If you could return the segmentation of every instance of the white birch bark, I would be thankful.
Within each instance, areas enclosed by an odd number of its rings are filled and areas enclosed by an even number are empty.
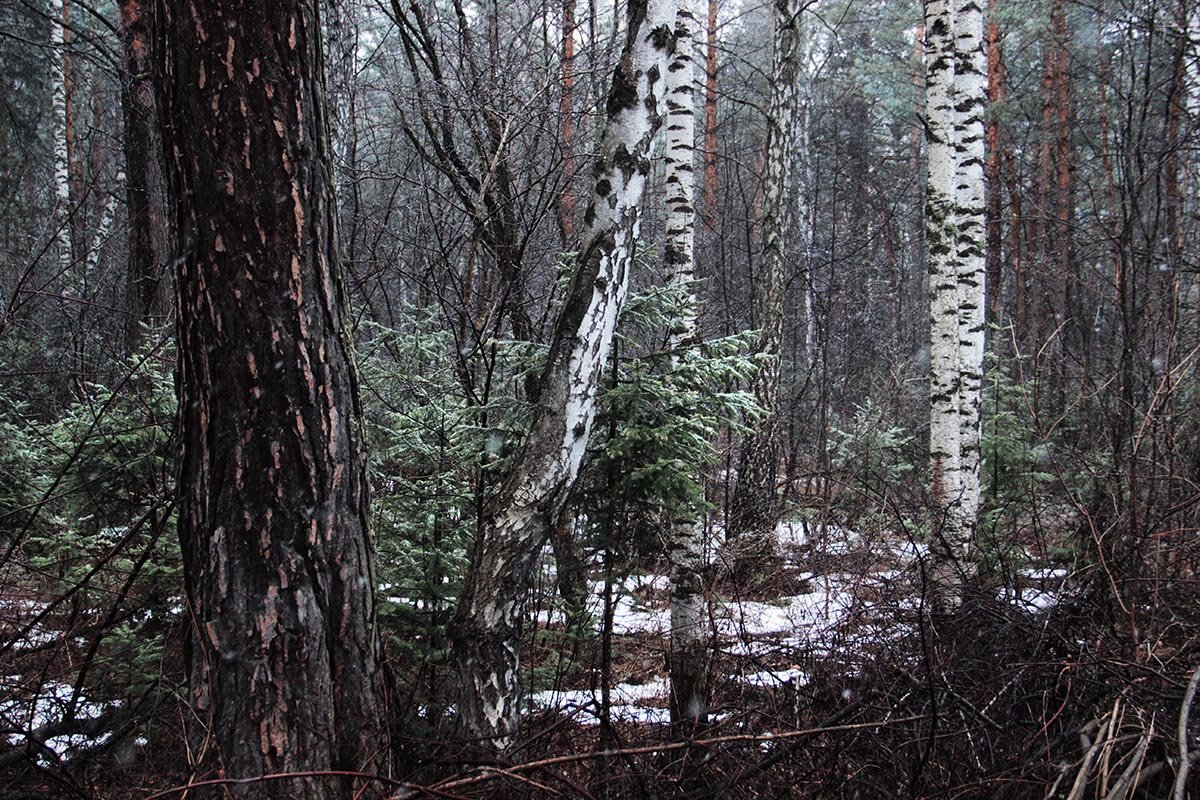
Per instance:
[[[523,601],[531,583],[532,568],[552,525],[561,513],[580,468],[592,426],[601,372],[611,348],[617,319],[628,292],[628,279],[638,232],[639,206],[649,169],[653,142],[661,121],[665,73],[674,38],[674,3],[670,0],[630,0],[627,39],[606,104],[607,121],[594,174],[594,183],[576,268],[554,332],[531,433],[497,496],[489,504],[452,626],[459,683],[459,716],[464,732],[493,749],[508,749],[518,730],[521,693],[518,656]]]
[[[330,124],[330,142],[335,173],[346,172],[356,122],[353,96],[357,67],[358,28],[353,0],[333,0],[325,4],[324,29],[324,47],[326,59],[326,103]]]
[[[51,34],[49,56],[50,62],[53,169],[53,183],[54,211],[53,224],[58,247],[58,259],[60,276],[67,275],[73,262],[71,227],[70,167],[69,163],[68,134],[66,30],[66,14],[65,5],[62,17],[54,19],[51,24]]]
[[[792,173],[796,159],[799,94],[798,76],[802,50],[801,16],[806,3],[801,0],[774,0],[774,27],[771,95],[768,108],[764,174],[762,183],[761,256],[755,282],[756,323],[761,332],[756,352],[767,359],[752,384],[755,397],[764,414],[744,443],[738,471],[738,482],[731,504],[730,532],[735,535],[748,534],[754,538],[738,548],[751,562],[770,549],[776,513],[776,485],[778,454],[779,358],[781,350],[783,302],[783,270],[794,207]]]
[[[104,249],[112,233],[112,229],[115,221],[117,206],[117,200],[115,191],[107,194],[98,224],[92,238],[92,243],[88,250],[85,261],[84,280],[85,287],[90,286],[90,280],[100,265]],[[125,172],[117,173],[116,182],[117,186],[123,186],[125,182]]]
[[[678,0],[675,28],[675,51],[668,68],[666,81],[665,214],[666,238],[664,256],[668,284],[685,293],[686,300],[671,331],[669,348],[676,353],[693,342],[696,336],[697,299],[694,287],[694,201],[696,20],[693,0]],[[670,570],[670,651],[668,660],[671,685],[670,711],[673,722],[688,728],[704,723],[707,710],[707,607],[703,583],[704,539],[696,508],[690,509],[672,522],[669,548]]]
[[[954,81],[955,65],[952,0],[925,0],[925,26],[927,178],[926,197],[926,240],[929,274],[931,338],[930,343],[930,473],[932,502],[940,518],[934,520],[934,582],[940,587],[946,585],[955,560],[956,549],[963,536],[960,509],[962,489],[961,429],[959,424],[958,271],[954,213],[956,170],[954,142]]]
[[[930,421],[931,494],[936,512],[933,580],[939,601],[951,609],[961,600],[961,590],[974,571],[973,545],[980,500],[979,478],[980,420],[985,323],[984,114],[988,90],[982,0],[925,0],[926,126],[928,149],[926,236],[929,262],[931,333]]]
[[[973,542],[980,505],[980,460],[982,387],[985,339],[986,231],[985,202],[985,135],[984,114],[987,102],[987,58],[985,49],[983,0],[954,0],[955,62],[954,94],[956,175],[955,188],[956,255],[958,275],[958,405],[961,495],[960,506],[960,540],[954,543],[960,579],[974,574]]]
[[[1200,115],[1200,3],[1192,6],[1187,16],[1187,29],[1186,33],[1188,45],[1185,49],[1185,89],[1186,95],[1185,102],[1189,115],[1194,118]]]

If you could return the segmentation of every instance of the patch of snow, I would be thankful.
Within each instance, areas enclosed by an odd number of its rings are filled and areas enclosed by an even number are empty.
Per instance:
[[[612,719],[647,724],[669,724],[669,708],[646,705],[647,702],[665,700],[668,690],[666,678],[656,677],[643,684],[620,683],[610,689],[610,710]],[[535,706],[567,713],[576,717],[580,724],[587,726],[598,724],[601,699],[600,690],[583,689],[579,690],[551,690],[534,693],[532,699]]]
[[[1035,613],[1046,611],[1058,604],[1059,596],[1057,592],[1051,592],[1038,589],[1026,588],[1014,592],[1007,589],[1001,590],[998,594],[998,600],[1011,603],[1027,611]]]
[[[808,534],[806,521],[799,519],[787,519],[779,522],[775,530],[776,540],[782,548],[799,548],[808,544]]]
[[[798,686],[807,685],[811,679],[809,674],[797,668],[794,667],[782,670],[770,670],[751,673],[740,677],[740,681],[748,685],[764,688],[773,688],[787,684]]]
[[[1069,576],[1069,570],[1064,568],[1047,568],[1035,569],[1031,568],[1021,570],[1019,574],[1023,577],[1032,580],[1039,581],[1062,580]]]
[[[38,692],[30,697],[11,697],[11,693],[19,687],[19,678],[10,676],[4,680],[5,694],[9,694],[9,699],[0,700],[0,727],[27,731],[34,730],[63,719],[68,709],[74,689],[66,684],[52,682],[41,686]],[[72,750],[82,747],[102,744],[110,738],[111,734],[105,733],[99,736],[76,734],[57,736],[46,740],[45,745],[59,757],[65,759],[70,757]],[[116,703],[98,703],[81,697],[75,711],[75,718],[84,720],[97,718]],[[26,737],[24,733],[17,732],[7,734],[7,742],[14,747],[24,746]]]
[[[35,626],[25,634],[23,638],[12,643],[11,648],[18,651],[38,648],[54,644],[62,639],[62,633],[39,624]]]

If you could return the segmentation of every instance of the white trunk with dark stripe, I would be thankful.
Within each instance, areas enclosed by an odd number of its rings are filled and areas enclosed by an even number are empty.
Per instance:
[[[1200,116],[1200,4],[1196,4],[1190,11],[1187,18],[1187,29],[1186,34],[1188,45],[1185,50],[1185,102],[1188,113],[1194,117]]]
[[[956,171],[955,191],[956,251],[958,275],[958,333],[959,363],[958,400],[960,436],[961,513],[965,538],[958,559],[966,576],[974,573],[974,561],[970,549],[980,507],[980,459],[982,386],[985,337],[986,229],[985,206],[985,133],[984,116],[987,100],[987,58],[985,49],[983,0],[954,0],[955,61],[955,137]]]
[[[56,19],[51,23],[50,60],[53,164],[53,184],[55,216],[53,221],[58,250],[60,276],[67,275],[73,262],[70,216],[71,208],[67,128],[69,111],[67,107],[66,39],[64,22]]]
[[[986,102],[986,55],[983,49],[983,12],[979,0],[925,0],[926,118],[928,157],[926,236],[929,264],[931,333],[930,422],[930,464],[931,494],[936,511],[933,579],[939,600],[948,606],[957,605],[963,584],[974,573],[972,547],[979,506],[980,406],[984,336],[985,223],[984,218],[984,138],[983,113]]]
[[[489,504],[452,626],[455,660],[459,678],[459,719],[465,733],[496,749],[508,749],[519,727],[521,692],[518,658],[523,602],[530,586],[534,563],[578,476],[592,426],[602,368],[610,351],[618,315],[628,293],[628,278],[638,231],[639,205],[649,170],[652,144],[660,124],[666,67],[674,39],[674,4],[668,0],[630,0],[627,39],[606,105],[607,120],[576,268],[554,332],[531,433],[498,495]]]
[[[694,290],[694,235],[695,67],[697,23],[694,14],[694,0],[678,0],[675,30],[675,52],[668,69],[666,84],[665,217],[666,236],[664,258],[668,283],[686,292],[686,301],[671,331],[670,349],[676,352],[694,342],[696,335],[697,302]],[[688,727],[704,723],[707,707],[707,616],[703,580],[704,540],[697,509],[689,509],[672,522],[669,549],[670,569],[671,623],[669,665],[671,684],[670,708],[672,721]]]
[[[759,272],[754,277],[756,325],[761,332],[757,352],[768,359],[753,382],[754,397],[765,413],[745,440],[739,464],[737,486],[731,502],[730,534],[755,536],[748,549],[739,546],[739,552],[753,555],[760,544],[769,544],[776,515],[776,487],[778,452],[778,405],[783,308],[783,267],[794,203],[792,179],[798,140],[799,70],[802,53],[801,17],[807,3],[802,0],[774,0],[774,50],[765,149],[765,170],[762,182],[761,253]]]

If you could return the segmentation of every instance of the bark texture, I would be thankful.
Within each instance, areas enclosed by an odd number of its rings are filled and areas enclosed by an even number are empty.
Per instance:
[[[140,325],[164,310],[164,293],[161,288],[173,246],[173,238],[169,222],[158,110],[152,80],[152,41],[150,0],[121,0],[119,7],[119,28],[122,45],[123,64],[122,99],[124,122],[124,142],[126,200],[129,218],[128,299],[127,342],[132,348],[138,337]]]
[[[459,719],[465,734],[497,750],[510,747],[518,730],[521,693],[518,657],[522,609],[536,558],[578,475],[592,425],[602,368],[610,351],[617,318],[628,291],[628,278],[638,231],[639,205],[649,170],[653,141],[660,124],[667,59],[674,44],[674,4],[666,0],[632,0],[628,6],[627,38],[606,104],[607,121],[594,174],[594,185],[576,267],[552,339],[531,432],[506,481],[487,509],[453,623],[454,655],[459,678]]]
[[[367,528],[367,495],[355,374],[343,313],[343,293],[332,199],[317,4],[311,0],[181,6],[162,0],[157,4],[156,68],[175,218],[181,236],[176,294],[180,414],[179,521],[191,631],[188,668],[197,735],[208,735],[201,766],[233,779],[307,770],[383,769],[389,752],[385,687],[375,623],[374,574]],[[337,798],[354,796],[349,780],[307,778],[246,784],[233,791],[240,797]]]
[[[708,0],[707,9],[705,55],[705,117],[704,140],[704,191],[703,206],[706,225],[710,228],[715,228],[716,224],[718,181],[718,150],[717,131],[718,125],[717,102],[717,86],[718,52],[717,46],[718,10],[717,0]]]
[[[666,81],[665,216],[666,237],[664,255],[667,283],[685,293],[686,301],[671,331],[668,349],[677,352],[693,343],[696,337],[697,300],[695,294],[694,242],[695,224],[694,191],[695,162],[696,22],[693,0],[678,0],[675,24],[675,50],[668,69]],[[685,733],[704,723],[707,715],[707,669],[709,636],[703,575],[704,561],[704,536],[697,509],[688,509],[672,522],[669,540],[671,622],[669,659],[671,720]]]
[[[562,63],[559,141],[562,157],[562,174],[558,208],[560,231],[564,243],[573,242],[575,233],[575,197],[574,193],[575,159],[574,153],[575,121],[574,97],[576,80],[575,67],[576,0],[563,0],[562,11],[562,31],[561,54]]]
[[[961,481],[961,537],[953,554],[965,576],[974,575],[972,548],[980,504],[980,456],[982,388],[985,336],[986,238],[985,180],[985,132],[984,115],[987,105],[987,53],[985,48],[983,0],[954,0],[955,68],[954,90],[956,175],[955,180],[955,222],[958,287],[958,410]]]
[[[67,52],[67,26],[69,22],[69,3],[64,0],[61,9],[61,17],[51,22],[50,53],[51,102],[53,162],[54,227],[58,248],[58,264],[61,278],[69,273],[74,260],[72,235],[71,150],[71,125],[69,87],[69,64]]]
[[[777,479],[780,434],[778,421],[780,370],[779,364],[783,326],[783,279],[790,226],[794,216],[795,196],[792,178],[798,138],[799,77],[802,54],[801,18],[806,3],[801,0],[775,0],[771,96],[769,103],[761,196],[761,254],[759,272],[754,277],[754,323],[761,333],[756,349],[763,363],[752,384],[753,393],[764,414],[745,439],[739,463],[737,485],[731,503],[729,531],[733,536],[750,535],[752,550],[760,550],[759,544],[769,544],[777,514]]]
[[[930,465],[931,495],[937,515],[934,530],[934,588],[941,602],[954,606],[973,571],[972,549],[979,504],[980,408],[984,337],[986,235],[984,197],[984,112],[987,94],[987,72],[983,33],[983,9],[978,0],[925,0],[926,115],[927,157],[926,239],[929,263],[931,334],[930,421]]]

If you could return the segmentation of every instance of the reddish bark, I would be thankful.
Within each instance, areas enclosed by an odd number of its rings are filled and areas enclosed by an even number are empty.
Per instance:
[[[348,346],[329,160],[317,7],[313,0],[278,0],[225,7],[197,4],[185,12],[170,0],[158,0],[154,54],[176,228],[182,232],[176,297],[180,410],[179,523],[188,613],[190,698],[206,767],[233,779],[307,770],[384,770],[389,752],[386,693],[375,616],[373,557],[367,533],[367,488],[355,370]],[[253,782],[236,791],[242,798],[350,798],[355,790],[348,779]]]
[[[705,221],[709,228],[714,227],[717,212],[718,178],[717,157],[718,153],[717,134],[718,117],[717,112],[717,31],[718,13],[717,0],[708,0],[706,36],[705,86],[704,168],[703,193],[702,207]]]

